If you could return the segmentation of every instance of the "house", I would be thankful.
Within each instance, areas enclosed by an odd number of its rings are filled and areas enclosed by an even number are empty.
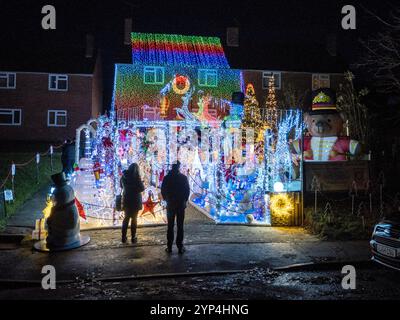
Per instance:
[[[241,91],[241,74],[240,70],[231,69],[225,56],[219,38],[213,37],[190,36],[166,34],[132,33],[132,64],[115,64],[115,73],[113,106],[117,113],[117,117],[123,119],[135,115],[140,119],[156,120],[161,119],[167,120],[182,119],[175,110],[183,105],[185,96],[192,92],[191,98],[187,102],[188,110],[194,112],[198,110],[199,95],[210,95],[212,99],[208,107],[210,115],[222,117],[228,113],[232,92]],[[144,116],[149,114],[154,116]]]
[[[55,49],[31,50],[27,51],[2,52],[0,62],[0,140],[60,141],[75,137],[75,129],[91,118],[96,117],[102,113],[102,71],[100,54],[95,54],[82,48],[61,48]]]
[[[213,97],[209,112],[212,116],[223,118],[229,111],[229,102],[234,91],[243,91],[248,82],[253,84],[260,107],[263,108],[268,91],[268,80],[273,75],[279,108],[298,108],[307,109],[311,91],[323,87],[330,87],[336,91],[344,80],[346,65],[331,48],[336,46],[317,47],[313,46],[284,44],[265,46],[254,45],[251,41],[244,45],[223,47],[219,38],[209,37],[146,33],[132,33],[132,64],[115,64],[115,74],[113,104],[119,118],[129,118],[153,120],[164,119],[168,120],[181,119],[176,113],[176,108],[182,106],[184,94],[194,86],[203,94],[209,94]],[[189,103],[188,109],[194,113],[198,110],[196,92]]]

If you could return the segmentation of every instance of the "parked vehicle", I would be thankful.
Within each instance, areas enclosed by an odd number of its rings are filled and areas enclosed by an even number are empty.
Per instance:
[[[384,218],[375,226],[370,243],[372,254],[372,260],[386,266],[400,271],[400,212],[396,212],[388,215]]]

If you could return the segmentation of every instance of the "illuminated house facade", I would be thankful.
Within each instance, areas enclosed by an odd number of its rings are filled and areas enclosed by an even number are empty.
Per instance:
[[[184,97],[187,92],[194,91],[188,104],[188,109],[192,112],[198,111],[198,94],[210,96],[209,114],[217,118],[222,118],[228,114],[232,92],[242,91],[242,79],[240,70],[231,69],[226,58],[219,38],[213,37],[191,36],[164,34],[132,33],[132,64],[116,64],[115,71],[113,106],[119,119],[150,120],[178,120],[182,118],[176,113],[176,108],[182,106]]]

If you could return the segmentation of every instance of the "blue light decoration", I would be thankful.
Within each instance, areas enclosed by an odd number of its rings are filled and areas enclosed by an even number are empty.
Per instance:
[[[218,223],[229,223],[271,225],[271,216],[270,203],[282,203],[284,197],[276,198],[275,193],[283,194],[301,191],[301,176],[296,175],[289,147],[290,140],[298,138],[302,131],[302,116],[299,110],[281,111],[276,133],[267,129],[265,135],[265,154],[261,163],[256,162],[254,166],[238,162],[226,163],[224,146],[229,145],[231,151],[238,147],[234,142],[232,127],[219,120],[216,126],[205,126],[199,120],[161,121],[114,121],[110,118],[103,116],[99,118],[93,150],[91,160],[100,158],[100,163],[102,168],[101,181],[96,187],[97,196],[93,198],[92,203],[83,202],[88,218],[100,220],[103,225],[120,223],[122,216],[112,209],[115,196],[121,192],[119,182],[122,172],[130,163],[137,162],[141,169],[146,189],[145,194],[150,190],[157,204],[156,215],[145,215],[138,220],[140,224],[165,223],[165,208],[162,204],[159,191],[163,178],[174,161],[179,160],[182,164],[182,172],[188,176],[191,189],[191,202]],[[288,202],[283,208],[292,208],[293,204]],[[175,146],[177,150],[176,157],[172,155]],[[77,185],[78,194],[81,186]]]
[[[265,149],[264,154],[266,166],[265,189],[271,192],[275,192],[274,187],[278,183],[279,186],[283,186],[283,191],[287,192],[296,191],[301,191],[301,179],[296,177],[296,171],[298,171],[297,177],[300,177],[301,165],[299,168],[295,168],[292,160],[292,154],[290,149],[289,142],[300,138],[304,127],[302,117],[302,112],[299,110],[291,110],[283,111],[281,110],[277,126],[278,128],[277,133],[275,133],[271,130],[267,128],[265,135]]]

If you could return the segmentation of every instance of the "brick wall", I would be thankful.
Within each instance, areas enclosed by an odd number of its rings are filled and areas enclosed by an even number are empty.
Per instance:
[[[0,108],[20,108],[22,111],[22,122],[20,126],[10,126],[0,125],[0,140],[21,140],[44,141],[61,141],[68,137],[74,137],[76,128],[83,123],[90,119],[92,114],[92,81],[93,77],[90,75],[68,75],[68,91],[48,91],[48,74],[44,73],[16,73],[16,89],[0,89]],[[47,127],[47,111],[50,109],[58,109],[67,111],[67,127]]]
[[[92,105],[91,116],[92,118],[96,118],[103,113],[103,82],[102,65],[101,57],[99,54],[96,61],[93,77],[92,86]]]

